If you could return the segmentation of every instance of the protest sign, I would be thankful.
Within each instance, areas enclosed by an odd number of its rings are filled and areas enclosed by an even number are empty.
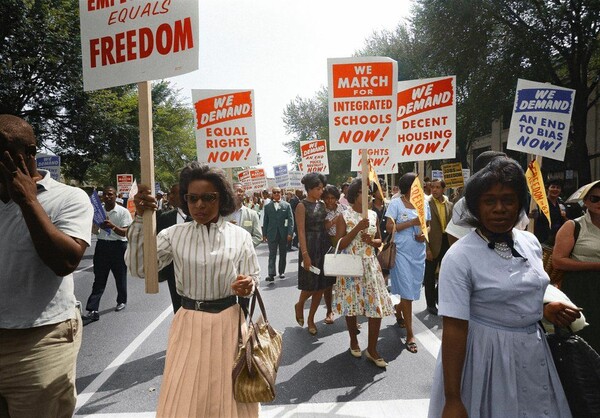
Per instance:
[[[415,177],[410,189],[410,197],[409,201],[414,207],[417,213],[420,223],[421,230],[424,235],[426,240],[428,241],[428,236],[427,219],[425,207],[426,203],[425,201],[424,192],[420,182],[419,177]]]
[[[134,180],[133,174],[117,174],[117,194],[123,194],[124,197],[129,197],[129,192]]]
[[[90,197],[90,201],[92,205],[94,213],[93,214],[93,224],[100,228],[104,221],[107,219],[105,210],[100,198],[96,190],[94,190]],[[112,231],[109,227],[102,228],[110,235]]]
[[[456,143],[456,100],[455,96],[456,82],[455,76],[426,79],[412,80],[398,82],[397,139],[397,146],[399,146],[399,162],[425,161],[443,159],[450,159],[455,157]]]
[[[197,151],[198,161],[217,167],[226,168],[257,165],[254,101],[253,90],[192,90],[192,97],[194,110]]]
[[[464,186],[464,178],[461,163],[448,163],[441,166],[443,173],[443,177],[446,187],[455,188]]]
[[[311,141],[300,141],[300,147],[302,162],[302,171],[305,173],[310,173],[315,172],[323,174],[329,174],[329,170],[326,140],[313,140]]]
[[[175,1],[140,0],[135,2],[108,0],[79,0],[84,91],[89,91],[149,80],[162,79],[187,73],[198,69],[198,59],[199,9],[197,0]]]
[[[37,168],[49,171],[52,178],[57,181],[60,181],[60,175],[61,161],[60,156],[54,155],[40,154],[36,155]]]
[[[303,189],[303,185],[302,185],[301,181],[304,175],[305,174],[301,171],[291,171],[288,173],[289,179],[289,188],[298,189]]]
[[[562,161],[564,160],[567,144],[575,92],[574,90],[542,83],[519,79],[517,85],[513,113],[506,147],[509,149]]]
[[[127,201],[127,208],[131,215],[134,220],[135,218],[135,214],[136,210],[134,202],[134,198],[138,191],[137,183],[134,179],[128,192],[129,197]]]
[[[549,225],[551,225],[551,221],[548,202],[541,169],[536,159],[534,159],[528,164],[528,168],[525,174],[528,187],[531,195],[542,213],[546,216]]]
[[[287,164],[285,164],[281,165],[273,166],[275,181],[276,185],[281,188],[285,188],[288,187],[289,180],[288,173],[288,169]]]
[[[439,180],[443,180],[443,171],[441,170],[431,170],[431,179],[434,180],[438,179]]]
[[[465,182],[469,179],[470,175],[470,169],[468,168],[463,168],[462,170],[464,182]]]
[[[396,161],[397,152],[395,147],[392,149],[367,149],[367,155],[377,175],[391,174],[396,173],[398,168]],[[351,158],[351,167],[350,171],[354,171],[361,173],[362,158],[363,150],[352,149]]]
[[[260,168],[255,169],[249,169],[250,189],[253,192],[260,192],[268,188],[267,177],[264,169]]]
[[[246,169],[241,171],[237,174],[239,182],[241,183],[245,191],[249,192],[251,188],[250,173],[249,169]]]
[[[338,150],[372,148],[392,148],[395,144],[395,124],[397,81],[397,62],[387,57],[354,57],[346,58],[328,59],[329,99],[328,103],[329,117],[329,144],[330,150]]]

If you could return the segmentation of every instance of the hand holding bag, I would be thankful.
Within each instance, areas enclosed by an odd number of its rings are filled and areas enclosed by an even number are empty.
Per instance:
[[[382,269],[390,270],[394,268],[395,264],[396,250],[396,245],[394,241],[394,237],[396,232],[396,225],[394,219],[390,217],[393,222],[394,226],[392,233],[387,236],[379,253],[377,256],[377,258]]]
[[[361,255],[346,254],[338,252],[340,243],[341,240],[338,240],[334,253],[329,253],[325,255],[323,268],[325,276],[332,276],[336,277],[338,276],[361,277],[364,275],[364,269]]]
[[[242,338],[242,323],[240,311],[238,344],[239,342],[239,350],[235,360],[232,375],[233,381],[234,397],[236,401],[245,403],[270,402],[275,399],[275,380],[280,361],[282,349],[282,334],[271,327],[267,319],[266,311],[258,289],[256,289],[252,298],[251,307],[248,317],[248,332],[244,342]],[[253,315],[257,299],[262,313],[257,322],[253,322]]]

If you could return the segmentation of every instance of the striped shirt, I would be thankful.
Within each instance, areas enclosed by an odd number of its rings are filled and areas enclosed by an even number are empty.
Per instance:
[[[214,300],[233,295],[231,285],[239,275],[251,275],[258,288],[260,268],[251,237],[246,231],[230,223],[219,217],[218,221],[205,226],[194,221],[175,225],[161,231],[157,236],[157,253],[159,270],[173,261],[177,290],[179,294],[188,298],[198,300]],[[137,218],[128,230],[129,245],[125,255],[125,260],[131,275],[143,278],[143,238],[142,221]]]

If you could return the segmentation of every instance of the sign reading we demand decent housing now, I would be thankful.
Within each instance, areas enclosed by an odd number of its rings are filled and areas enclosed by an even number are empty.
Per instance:
[[[329,144],[330,150],[338,150],[376,148],[391,148],[396,144],[395,135],[395,127],[397,80],[397,62],[387,57],[355,57],[353,58],[342,58],[328,59],[329,101],[328,107],[329,113]]]
[[[222,168],[227,168],[245,166],[253,166],[257,164],[256,138],[254,112],[254,99],[253,90],[192,90],[192,98],[194,105],[195,127],[198,161]]]
[[[515,100],[507,144],[508,149],[514,150],[562,161],[564,160],[567,143],[575,92],[574,90],[542,83],[519,79],[517,85]]]
[[[137,82],[166,78],[191,72],[198,68],[198,0],[173,1],[169,0],[80,0],[80,15],[84,90],[89,91]]]

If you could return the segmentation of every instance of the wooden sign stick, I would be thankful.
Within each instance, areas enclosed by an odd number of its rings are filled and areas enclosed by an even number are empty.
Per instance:
[[[141,178],[142,184],[149,185],[153,191],[154,185],[154,166],[153,149],[152,116],[151,85],[150,81],[138,82],[138,95],[140,142]],[[146,210],[143,215],[143,232],[144,236],[143,247],[144,270],[145,276],[145,292],[151,294],[158,293],[157,245],[156,240],[156,220],[153,211]]]
[[[361,167],[361,172],[362,186],[361,190],[362,216],[364,218],[368,218],[368,200],[369,178],[368,155],[368,150],[363,148],[362,152]]]

